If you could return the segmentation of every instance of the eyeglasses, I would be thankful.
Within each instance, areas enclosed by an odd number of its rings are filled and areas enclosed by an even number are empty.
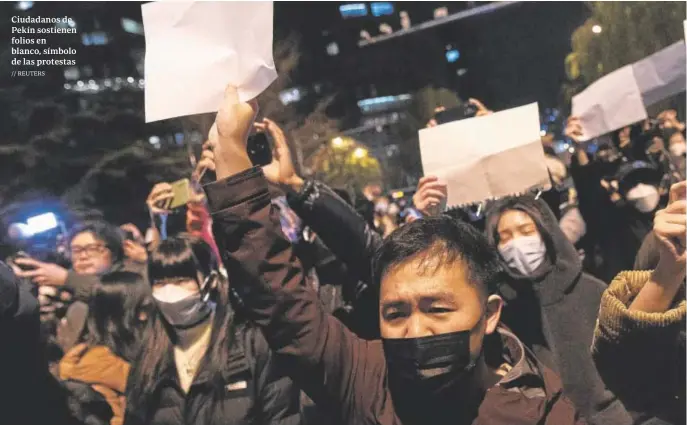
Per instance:
[[[83,253],[94,256],[103,253],[106,248],[103,244],[91,244],[84,246],[77,246],[71,247],[70,251],[71,257],[75,257]]]

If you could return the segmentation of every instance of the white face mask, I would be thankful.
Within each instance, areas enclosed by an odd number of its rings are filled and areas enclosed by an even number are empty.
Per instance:
[[[687,145],[684,143],[677,142],[679,143],[674,143],[670,146],[669,150],[673,156],[680,156],[684,155],[687,151]]]
[[[660,198],[657,188],[654,186],[641,183],[627,192],[626,199],[631,203],[632,203],[637,210],[643,213],[647,213],[653,211],[658,205]]]
[[[531,236],[523,236],[515,238],[503,245],[498,247],[499,252],[512,270],[516,270],[523,275],[528,276],[532,275],[537,268],[541,265],[544,260],[546,253],[546,246],[540,235],[533,235]]]
[[[153,296],[156,300],[169,303],[173,303],[190,297],[199,293],[198,289],[194,291],[176,284],[167,284],[160,287],[153,289]]]

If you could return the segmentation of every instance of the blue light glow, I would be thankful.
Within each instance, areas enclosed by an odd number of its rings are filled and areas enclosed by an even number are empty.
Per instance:
[[[59,224],[56,216],[52,213],[45,213],[37,216],[33,216],[27,220],[25,231],[27,232],[26,236],[33,236],[40,233],[57,228]]]
[[[33,1],[18,1],[16,7],[19,10],[25,11],[30,9],[33,7],[34,3]]]
[[[460,53],[458,50],[454,49],[446,52],[446,60],[450,63],[455,63],[460,57]]]

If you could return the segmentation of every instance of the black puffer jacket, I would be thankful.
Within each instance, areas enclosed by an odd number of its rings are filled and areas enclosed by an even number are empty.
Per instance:
[[[331,251],[345,266],[351,277],[349,282],[358,283],[355,287],[343,287],[345,294],[355,294],[351,304],[351,311],[337,315],[345,324],[359,336],[365,339],[375,339],[379,337],[378,292],[372,281],[372,258],[375,251],[382,243],[382,236],[374,231],[362,216],[328,186],[318,181],[307,180],[300,192],[287,194],[288,203],[305,224],[311,228]]]
[[[202,363],[187,395],[181,390],[171,350],[167,357],[161,378],[152,392],[152,404],[147,418],[134,417],[128,408],[125,414],[124,425],[291,425],[301,425],[299,392],[284,373],[284,369],[280,367],[259,330],[251,325],[236,324],[235,338],[232,338],[229,357],[230,365],[229,371],[220,378],[222,391],[215,393],[216,384],[215,379]],[[128,384],[133,384],[130,378]]]
[[[616,424],[631,424],[631,418],[613,394],[606,389],[593,363],[590,350],[601,297],[606,285],[581,271],[581,263],[576,250],[560,229],[553,213],[544,201],[528,196],[497,201],[488,208],[486,223],[486,236],[495,248],[498,244],[498,222],[503,212],[512,209],[523,211],[533,218],[547,247],[547,259],[530,278],[510,269],[504,264],[511,278],[511,282],[504,282],[498,290],[506,303],[501,319],[529,347],[542,362],[558,373],[562,380],[564,391],[591,423]]]

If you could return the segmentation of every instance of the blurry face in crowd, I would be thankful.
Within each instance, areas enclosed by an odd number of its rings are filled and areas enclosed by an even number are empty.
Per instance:
[[[610,162],[614,159],[615,154],[612,149],[608,148],[600,148],[598,151],[597,156],[600,161],[605,162]]]
[[[91,232],[83,232],[75,236],[71,242],[70,248],[72,263],[74,271],[80,274],[91,275],[105,273],[112,265],[112,252],[108,249],[103,241],[99,239]]]
[[[624,147],[630,144],[631,142],[630,136],[631,132],[631,127],[624,127],[619,133],[619,135],[620,147]]]
[[[670,137],[669,142],[669,149],[671,153],[675,156],[679,156],[684,155],[687,150],[687,146],[686,143],[685,138],[681,132],[676,132]]]
[[[435,270],[427,259],[409,261],[388,270],[381,280],[380,305],[380,329],[382,338],[388,339],[409,338],[418,338],[461,331],[470,330],[470,350],[472,359],[477,358],[481,350],[484,335],[493,333],[500,317],[501,299],[497,296],[486,297],[477,286],[468,281],[468,274],[463,264],[459,261],[444,265]]]

